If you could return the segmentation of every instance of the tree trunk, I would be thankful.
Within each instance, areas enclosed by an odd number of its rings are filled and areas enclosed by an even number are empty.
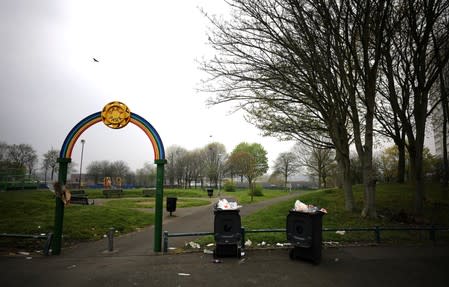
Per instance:
[[[345,210],[349,211],[353,211],[355,207],[352,189],[350,162],[349,157],[345,156],[341,154],[337,151],[337,156],[336,157],[339,168],[339,170],[341,181],[343,185],[343,189],[345,197]]]
[[[372,152],[365,151],[363,157],[362,161],[363,169],[364,194],[364,207],[362,211],[362,217],[376,218],[377,216],[376,208],[375,203],[375,197],[376,179],[374,178],[374,174],[372,166]]]
[[[424,198],[425,200],[424,189],[424,174],[422,164],[423,166],[423,156],[422,151],[423,150],[419,151],[419,147],[417,147],[418,152],[417,150],[415,157],[414,173],[415,181],[415,199],[414,203],[415,211],[417,215],[421,215],[423,212]]]
[[[422,125],[420,126],[417,125],[416,130],[416,140],[411,140],[408,148],[410,159],[410,167],[411,181],[415,186],[414,207],[416,215],[421,215],[423,211],[424,195],[424,173],[422,165],[423,165],[423,158],[424,136],[424,128]]]
[[[397,143],[398,151],[398,163],[397,170],[398,168],[397,182],[400,183],[404,183],[405,181],[405,162],[406,164],[405,155],[405,145],[403,141]]]
[[[287,187],[288,177],[287,173],[285,173],[284,180],[284,190],[287,191]]]

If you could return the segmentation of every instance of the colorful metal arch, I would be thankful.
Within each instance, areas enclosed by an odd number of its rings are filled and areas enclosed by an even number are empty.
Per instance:
[[[82,120],[76,125],[72,129],[68,134],[65,139],[62,146],[60,153],[60,158],[70,158],[75,144],[77,140],[83,132],[93,125],[97,123],[102,121],[101,112],[97,112],[88,116]],[[147,121],[142,117],[132,112],[130,121],[137,126],[147,135],[151,142],[153,147],[155,160],[165,160],[165,152],[163,144],[161,139],[159,135],[153,126]]]
[[[162,244],[162,228],[163,206],[164,167],[166,163],[164,147],[160,136],[151,124],[143,118],[137,114],[129,113],[126,118],[145,132],[152,144],[154,153],[154,161],[157,166],[156,173],[156,185],[154,237],[154,252],[160,252]],[[75,125],[65,138],[60,152],[58,181],[62,184],[66,184],[68,165],[71,161],[71,156],[75,143],[84,131],[93,125],[103,120],[102,112],[98,112],[88,116]],[[55,255],[60,254],[61,250],[64,210],[64,203],[60,197],[56,196],[54,234],[52,242],[52,251]],[[116,119],[122,120],[119,113],[117,119],[114,113],[120,109],[112,109],[112,113],[107,114],[112,120],[114,124]],[[127,107],[119,102],[111,102],[105,107],[116,107],[121,105]],[[108,127],[115,128],[121,128],[125,126],[120,122],[120,127],[113,127],[105,123]]]

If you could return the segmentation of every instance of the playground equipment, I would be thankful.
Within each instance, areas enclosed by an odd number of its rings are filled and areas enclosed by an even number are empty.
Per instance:
[[[164,147],[161,139],[159,135],[152,125],[142,117],[134,113],[131,113],[128,107],[124,104],[117,101],[107,103],[101,112],[97,112],[86,117],[73,127],[66,137],[62,146],[58,160],[59,164],[59,176],[58,181],[62,184],[66,184],[68,164],[71,162],[71,157],[72,151],[77,140],[83,132],[93,125],[101,121],[110,128],[115,129],[120,129],[126,126],[130,122],[138,127],[148,136],[153,147],[154,157],[154,161],[157,166],[156,173],[156,196],[154,234],[154,244],[153,248],[155,252],[161,252],[162,234],[163,194],[164,170],[164,166],[166,162]],[[61,198],[56,197],[55,215],[54,238],[52,245],[52,254],[60,254],[61,250],[64,210],[64,204]]]
[[[104,189],[110,189],[112,185],[111,182],[111,178],[109,177],[105,177],[103,181]]]

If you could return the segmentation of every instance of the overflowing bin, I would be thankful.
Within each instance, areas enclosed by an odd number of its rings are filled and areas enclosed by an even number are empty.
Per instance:
[[[304,212],[291,210],[287,217],[286,230],[287,240],[293,245],[293,249],[291,249],[289,254],[291,259],[302,259],[309,260],[316,264],[321,263],[322,237],[322,217],[324,213],[320,211],[310,212]]]
[[[225,210],[214,208],[214,229],[215,249],[213,254],[214,258],[229,257],[234,257],[241,258],[241,240],[242,236],[241,231],[241,221],[240,214],[238,209],[230,210]]]
[[[170,214],[170,216],[172,216],[172,212],[175,212],[176,210],[177,198],[175,197],[167,197],[166,200],[166,209]]]

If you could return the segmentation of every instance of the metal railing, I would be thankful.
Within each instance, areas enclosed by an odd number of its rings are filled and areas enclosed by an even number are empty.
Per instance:
[[[47,256],[50,254],[50,248],[53,235],[54,234],[50,232],[50,233],[42,235],[28,234],[22,234],[4,233],[0,233],[0,237],[19,238],[23,238],[40,239],[44,239],[45,241],[43,249],[43,254]]]
[[[321,232],[335,232],[339,231],[352,232],[373,232],[375,242],[380,244],[381,240],[381,231],[429,231],[429,239],[436,242],[436,231],[449,231],[449,226],[445,227],[435,226],[409,227],[385,227],[375,226],[373,227],[353,227],[331,228],[323,228]],[[214,235],[214,232],[202,232],[180,233],[169,233],[168,231],[164,231],[163,236],[163,252],[166,253],[168,252],[169,237],[182,237],[203,236]],[[250,229],[246,230],[243,226],[241,229],[242,238],[241,236],[241,245],[244,246],[246,234],[251,233],[286,233],[286,228],[264,229]]]

